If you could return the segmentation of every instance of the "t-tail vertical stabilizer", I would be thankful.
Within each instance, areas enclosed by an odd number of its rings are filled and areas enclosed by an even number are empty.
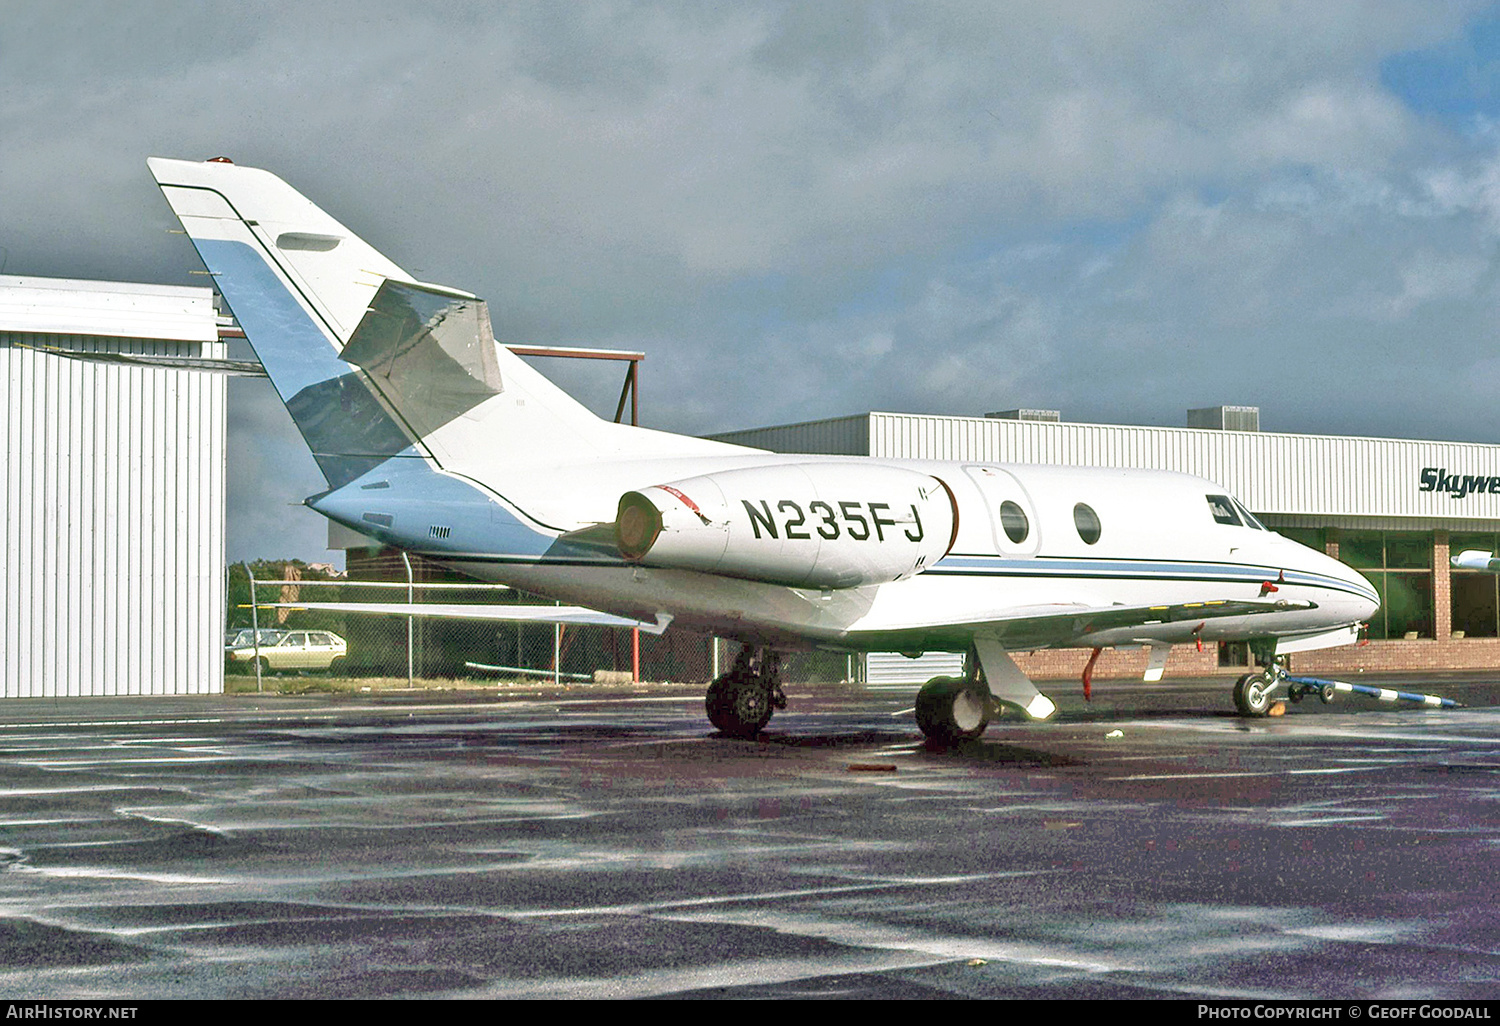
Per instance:
[[[445,469],[466,473],[469,458],[508,450],[523,462],[599,455],[610,448],[606,424],[495,342],[486,305],[471,294],[418,281],[272,173],[219,160],[200,162],[151,158],[148,165],[313,453],[331,488],[339,488],[395,456],[427,457]]]
[[[411,276],[271,173],[218,160],[199,162],[151,158],[148,165],[308,444],[330,486],[339,487],[400,452],[415,455],[415,436],[356,369],[340,358],[340,351],[382,284],[388,280],[411,282]]]

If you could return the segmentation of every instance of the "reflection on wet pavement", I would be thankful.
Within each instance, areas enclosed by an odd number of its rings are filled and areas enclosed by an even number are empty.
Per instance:
[[[1500,975],[1493,881],[1500,878],[1500,686],[1478,681],[1463,712],[1336,710],[1255,723],[1162,707],[1157,690],[1121,696],[1142,704],[1140,717],[1066,704],[1060,723],[993,726],[983,742],[938,752],[922,745],[897,693],[811,688],[755,743],[714,737],[693,690],[500,702],[490,698],[143,699],[12,702],[0,707],[0,987],[6,998],[763,995],[1111,997],[1492,997]],[[1205,686],[1199,707],[1217,702],[1217,684]]]

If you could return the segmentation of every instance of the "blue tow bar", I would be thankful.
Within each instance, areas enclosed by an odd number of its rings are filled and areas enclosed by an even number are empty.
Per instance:
[[[1337,681],[1287,675],[1283,679],[1288,685],[1288,696],[1291,701],[1298,702],[1308,694],[1316,694],[1324,703],[1331,702],[1336,692],[1349,692],[1369,696],[1382,701],[1407,701],[1437,708],[1462,708],[1462,703],[1436,696],[1404,692],[1370,686],[1353,684]]]

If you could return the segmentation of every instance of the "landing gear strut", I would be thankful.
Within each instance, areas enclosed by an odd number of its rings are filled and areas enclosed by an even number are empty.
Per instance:
[[[1248,645],[1253,662],[1261,668],[1238,679],[1234,687],[1233,694],[1234,703],[1239,713],[1244,716],[1258,718],[1270,715],[1273,706],[1279,701],[1278,692],[1284,692],[1286,686],[1287,670],[1276,658],[1276,639],[1272,638],[1251,639]]]
[[[728,737],[753,738],[768,724],[774,710],[786,708],[786,698],[779,681],[780,655],[769,648],[747,646],[739,653],[732,669],[714,680],[709,687],[705,701],[706,713],[712,725]]]

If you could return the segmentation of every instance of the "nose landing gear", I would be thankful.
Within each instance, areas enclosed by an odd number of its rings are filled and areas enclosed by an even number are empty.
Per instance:
[[[1272,705],[1277,701],[1276,694],[1281,687],[1286,673],[1279,665],[1272,663],[1258,671],[1244,675],[1236,682],[1233,692],[1234,703],[1240,714],[1249,717],[1263,717],[1269,715]]]
[[[1290,678],[1287,669],[1277,657],[1277,641],[1273,638],[1252,639],[1248,646],[1253,660],[1260,668],[1239,678],[1233,689],[1233,701],[1241,716],[1260,718],[1284,712],[1284,706],[1276,708],[1286,697],[1299,702],[1303,694],[1292,696],[1286,692]]]

